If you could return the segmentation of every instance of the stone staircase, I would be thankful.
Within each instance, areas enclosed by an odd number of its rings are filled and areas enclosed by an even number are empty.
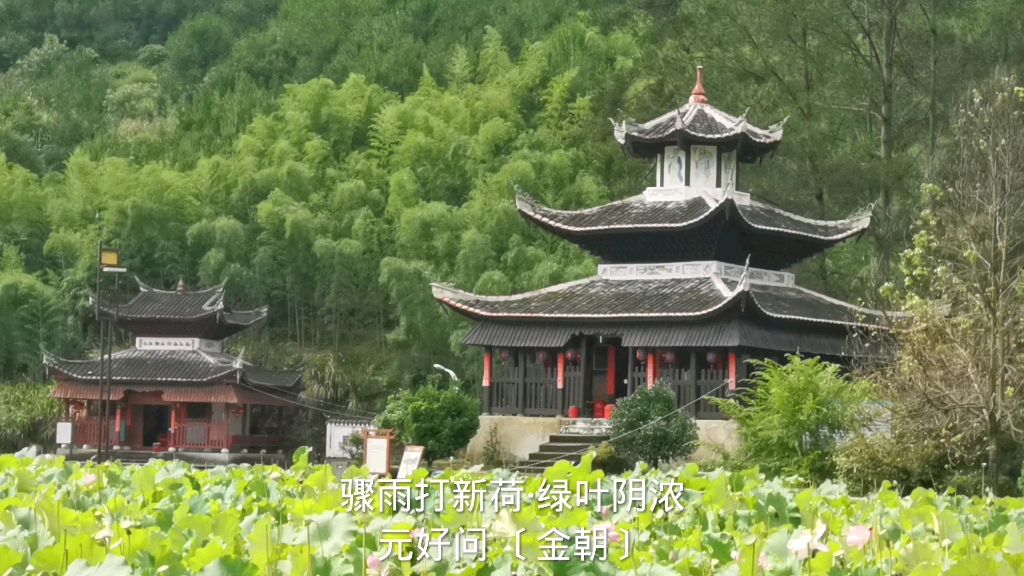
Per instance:
[[[609,420],[593,419],[572,419],[562,426],[559,433],[551,435],[546,443],[539,446],[538,451],[529,454],[528,460],[521,462],[517,469],[522,472],[532,474],[539,474],[559,461],[566,460],[575,464],[579,463],[583,454],[610,439],[610,424]]]

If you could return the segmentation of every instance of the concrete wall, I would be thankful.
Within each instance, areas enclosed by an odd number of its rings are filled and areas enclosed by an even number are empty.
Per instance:
[[[492,426],[497,428],[498,439],[503,448],[520,460],[527,460],[529,453],[534,452],[554,434],[558,434],[566,420],[558,417],[492,416],[480,416],[480,427],[467,449],[467,459],[474,464],[482,462],[484,449]],[[714,457],[717,450],[733,451],[738,445],[736,422],[729,420],[698,420],[699,449],[688,459],[692,461],[699,461]]]
[[[534,452],[553,434],[559,433],[564,420],[560,417],[537,417],[515,416],[481,415],[479,429],[467,448],[467,459],[473,463],[480,463],[483,459],[483,452],[492,426],[497,428],[498,439],[504,449],[520,460],[526,460],[530,452]]]

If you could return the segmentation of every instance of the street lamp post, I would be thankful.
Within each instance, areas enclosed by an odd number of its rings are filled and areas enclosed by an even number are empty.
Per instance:
[[[98,399],[100,406],[100,418],[98,434],[97,460],[102,463],[109,455],[109,419],[112,376],[112,342],[114,326],[113,322],[117,319],[117,305],[116,301],[114,319],[103,320],[100,311],[100,303],[102,299],[102,284],[101,279],[102,273],[114,273],[117,280],[116,274],[126,272],[125,268],[121,267],[120,256],[118,249],[104,247],[101,239],[98,243],[98,263],[96,283],[96,292],[95,313],[100,329],[100,366]]]

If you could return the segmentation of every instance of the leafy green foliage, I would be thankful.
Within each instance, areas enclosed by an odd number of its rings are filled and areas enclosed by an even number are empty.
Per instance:
[[[54,440],[57,419],[60,413],[61,403],[49,397],[53,386],[44,384],[0,384],[0,452],[8,453],[17,451],[34,444],[45,446],[51,445]]]
[[[743,461],[748,465],[755,465],[770,474],[798,475],[819,481],[835,477],[835,454],[840,440],[849,434],[858,432],[870,422],[871,414],[865,406],[870,397],[870,385],[862,381],[852,381],[841,374],[839,366],[822,361],[818,358],[804,359],[792,354],[785,365],[770,361],[756,362],[750,388],[744,391],[740,399],[712,400],[737,423]]]
[[[675,395],[667,385],[660,381],[652,388],[642,388],[632,395],[618,401],[611,420],[612,445],[616,454],[630,462],[644,462],[655,467],[661,462],[688,456],[696,449],[697,435],[697,424],[682,411],[677,411]]]
[[[466,447],[479,428],[480,403],[478,399],[467,395],[456,388],[441,390],[438,385],[439,379],[434,375],[427,384],[413,391],[405,390],[390,399],[386,409],[378,418],[378,424],[382,429],[396,429],[399,440],[404,444],[425,446],[425,458],[429,461],[447,458]]]
[[[852,496],[832,482],[810,487],[799,479],[767,479],[755,470],[701,472],[694,463],[671,471],[647,470],[610,478],[592,468],[593,452],[576,467],[565,461],[545,471],[543,481],[588,484],[591,496],[581,504],[571,497],[568,510],[552,506],[553,494],[543,495],[541,477],[524,477],[521,509],[494,513],[488,498],[483,501],[488,513],[457,509],[453,486],[507,479],[506,472],[482,473],[448,468],[435,479],[447,483],[440,513],[432,497],[423,512],[395,513],[374,495],[369,512],[354,512],[346,499],[353,491],[341,483],[330,466],[311,465],[300,451],[291,470],[262,465],[197,470],[180,461],[153,461],[143,466],[65,462],[62,458],[1,456],[0,490],[6,493],[0,568],[12,574],[127,575],[131,574],[278,575],[397,573],[403,566],[392,541],[414,530],[453,526],[480,528],[489,536],[484,557],[459,563],[451,546],[444,549],[442,562],[405,563],[425,571],[451,575],[537,567],[544,533],[602,526],[612,531],[606,560],[584,560],[570,554],[567,561],[550,564],[569,573],[706,574],[950,574],[957,576],[1018,573],[1024,542],[1016,517],[1022,501],[1014,498],[972,498],[921,489],[902,497],[886,484],[866,498]],[[622,479],[644,481],[652,490],[647,510],[611,505],[597,496],[597,482]],[[669,483],[685,485],[682,507],[653,499],[654,492]],[[344,473],[346,482],[370,479],[366,468],[351,468]],[[516,533],[524,561],[507,552],[504,545],[514,545]],[[416,554],[414,535],[403,548]],[[415,473],[413,483],[425,478],[426,470]]]

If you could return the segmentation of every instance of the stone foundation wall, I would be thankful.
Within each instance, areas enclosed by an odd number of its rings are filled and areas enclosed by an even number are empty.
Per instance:
[[[537,451],[540,445],[546,442],[552,434],[558,434],[564,422],[562,417],[536,417],[485,415],[480,417],[480,426],[477,433],[470,442],[467,451],[467,459],[473,463],[482,463],[483,453],[492,426],[497,428],[498,438],[502,447],[519,460],[526,460],[531,452]]]
[[[503,448],[518,459],[523,460],[528,458],[529,453],[537,451],[540,445],[548,441],[550,436],[559,433],[563,425],[568,423],[568,419],[556,417],[495,416],[480,416],[480,427],[467,449],[467,459],[474,464],[482,462],[484,449],[492,426],[497,428],[498,440]],[[697,420],[700,445],[696,452],[688,460],[699,461],[715,457],[717,450],[731,451],[736,449],[738,442],[736,423],[731,420]]]

